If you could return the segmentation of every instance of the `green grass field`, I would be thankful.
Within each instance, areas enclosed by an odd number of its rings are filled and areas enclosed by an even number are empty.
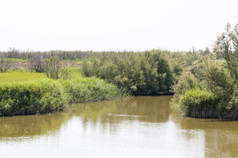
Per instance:
[[[63,62],[72,62],[78,64],[83,64],[84,60],[85,61],[88,63],[92,63],[90,62],[94,59],[92,58],[83,58],[85,59],[81,59],[69,60],[63,60]]]
[[[72,73],[72,79],[75,79],[83,77],[82,76],[80,71],[78,67],[70,67],[67,69],[70,69]]]
[[[43,73],[39,73],[27,71],[22,71],[18,70],[16,71],[9,71],[5,73],[0,73],[0,83],[4,83],[19,82],[28,81],[38,79],[47,78],[45,74]],[[82,78],[80,77],[82,77],[78,67],[70,67],[69,69],[71,70],[72,74],[72,79]]]
[[[28,81],[36,79],[46,78],[46,75],[43,73],[38,73],[26,71],[11,71],[4,73],[0,73],[0,83],[18,82]]]
[[[28,62],[30,60],[26,59],[21,59],[11,58],[7,58],[6,61],[13,62]]]

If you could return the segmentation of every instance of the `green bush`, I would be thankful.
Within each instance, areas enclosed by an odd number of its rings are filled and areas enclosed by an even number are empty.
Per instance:
[[[0,84],[0,116],[18,115],[29,114],[45,113],[63,110],[68,101],[67,100],[66,94],[64,92],[63,88],[59,82],[48,79],[42,79],[40,80],[35,80],[35,81],[7,84]]]
[[[95,78],[80,78],[82,79],[66,80],[56,81],[49,79],[33,80],[35,81],[7,84],[0,84],[0,116],[24,115],[31,114],[35,114],[46,113],[63,110],[65,106],[69,103],[87,102],[91,101],[110,100],[121,97],[126,96],[126,94],[124,90],[119,89],[114,85],[107,83],[101,79]]]
[[[123,90],[120,90],[115,86],[111,84],[107,83],[103,80],[96,78],[80,78],[82,79],[66,80],[61,81],[62,84],[64,88],[70,99],[71,104],[72,103],[87,102],[92,101],[109,100],[124,96],[125,94]]]
[[[97,77],[105,80],[111,83],[116,84],[120,88],[126,89],[128,93],[129,92],[134,95],[153,95],[166,94],[170,93],[171,87],[174,83],[175,79],[174,74],[173,74],[168,61],[165,56],[159,51],[149,51],[151,52],[137,53],[110,53],[104,54],[97,58],[95,58],[91,63],[84,62],[82,68],[82,74],[87,77]]]
[[[191,89],[198,88],[199,86],[198,81],[193,74],[192,74],[188,72],[186,73],[184,72],[179,78],[178,82],[172,88],[175,93],[170,103],[170,107],[173,111],[180,112],[181,112],[181,107],[179,101],[181,96],[189,90]]]
[[[217,102],[218,104],[216,97],[211,93],[204,90],[198,89],[200,88],[194,88],[196,89],[192,89],[183,94],[180,98],[180,104],[186,116],[193,117],[218,117],[219,113],[217,107]]]

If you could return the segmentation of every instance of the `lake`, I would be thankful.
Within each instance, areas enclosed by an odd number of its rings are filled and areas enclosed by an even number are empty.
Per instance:
[[[109,158],[130,158],[134,157],[139,158],[178,157],[185,158],[196,157],[200,158],[205,157],[238,157],[238,121],[222,121],[215,119],[199,119],[182,117],[172,113],[169,107],[169,103],[172,97],[168,96],[150,97],[134,97],[127,99],[112,101],[83,104],[71,105],[66,111],[52,114],[30,116],[0,117],[0,157],[7,158],[14,158],[18,157],[31,158],[64,158],[66,157],[71,158],[75,157],[90,158],[96,157]]]

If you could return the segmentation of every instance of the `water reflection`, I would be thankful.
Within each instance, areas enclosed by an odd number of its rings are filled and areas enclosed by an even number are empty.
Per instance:
[[[73,105],[65,112],[45,115],[31,116],[4,117],[0,118],[0,154],[6,157],[14,157],[28,153],[26,157],[73,157],[77,156],[88,157],[139,157],[228,157],[238,157],[238,121],[223,121],[208,119],[196,119],[183,117],[179,117],[170,113],[169,106],[170,96],[164,96],[162,97],[136,97],[122,100]],[[44,151],[39,156],[34,153],[39,153],[39,149]]]
[[[158,97],[137,97],[135,98],[125,99],[112,102],[104,102],[92,103],[77,105],[78,110],[73,110],[78,112],[78,115],[82,117],[84,121],[88,121],[88,120],[96,122],[96,121],[101,120],[103,124],[105,120],[105,119],[109,119],[111,123],[118,123],[118,121],[125,120],[138,120],[144,122],[156,122],[154,123],[163,122],[167,122],[169,118],[169,102],[171,98],[172,97],[161,97],[158,101]]]
[[[33,136],[38,136],[43,135],[52,134],[56,132],[60,129],[61,125],[72,117],[72,114],[68,113],[54,113],[56,114],[51,114],[35,116],[26,116],[6,117],[0,117],[0,140],[10,140],[19,141],[19,140],[28,138],[32,140]]]
[[[179,117],[174,116],[173,120],[178,126],[186,131],[185,133],[186,137],[189,133],[197,131],[204,132],[205,147],[205,151],[206,157],[238,157],[238,122],[236,121],[224,121],[213,119],[195,119],[191,118]]]

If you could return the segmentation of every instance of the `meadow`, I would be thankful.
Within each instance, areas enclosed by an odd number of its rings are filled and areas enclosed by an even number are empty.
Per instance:
[[[21,82],[29,81],[37,79],[46,79],[47,77],[45,73],[38,73],[30,71],[24,70],[9,70],[5,73],[0,73],[0,84],[6,83]],[[81,78],[82,76],[80,71],[78,67],[69,67],[68,69],[72,72],[71,77],[73,79]]]

